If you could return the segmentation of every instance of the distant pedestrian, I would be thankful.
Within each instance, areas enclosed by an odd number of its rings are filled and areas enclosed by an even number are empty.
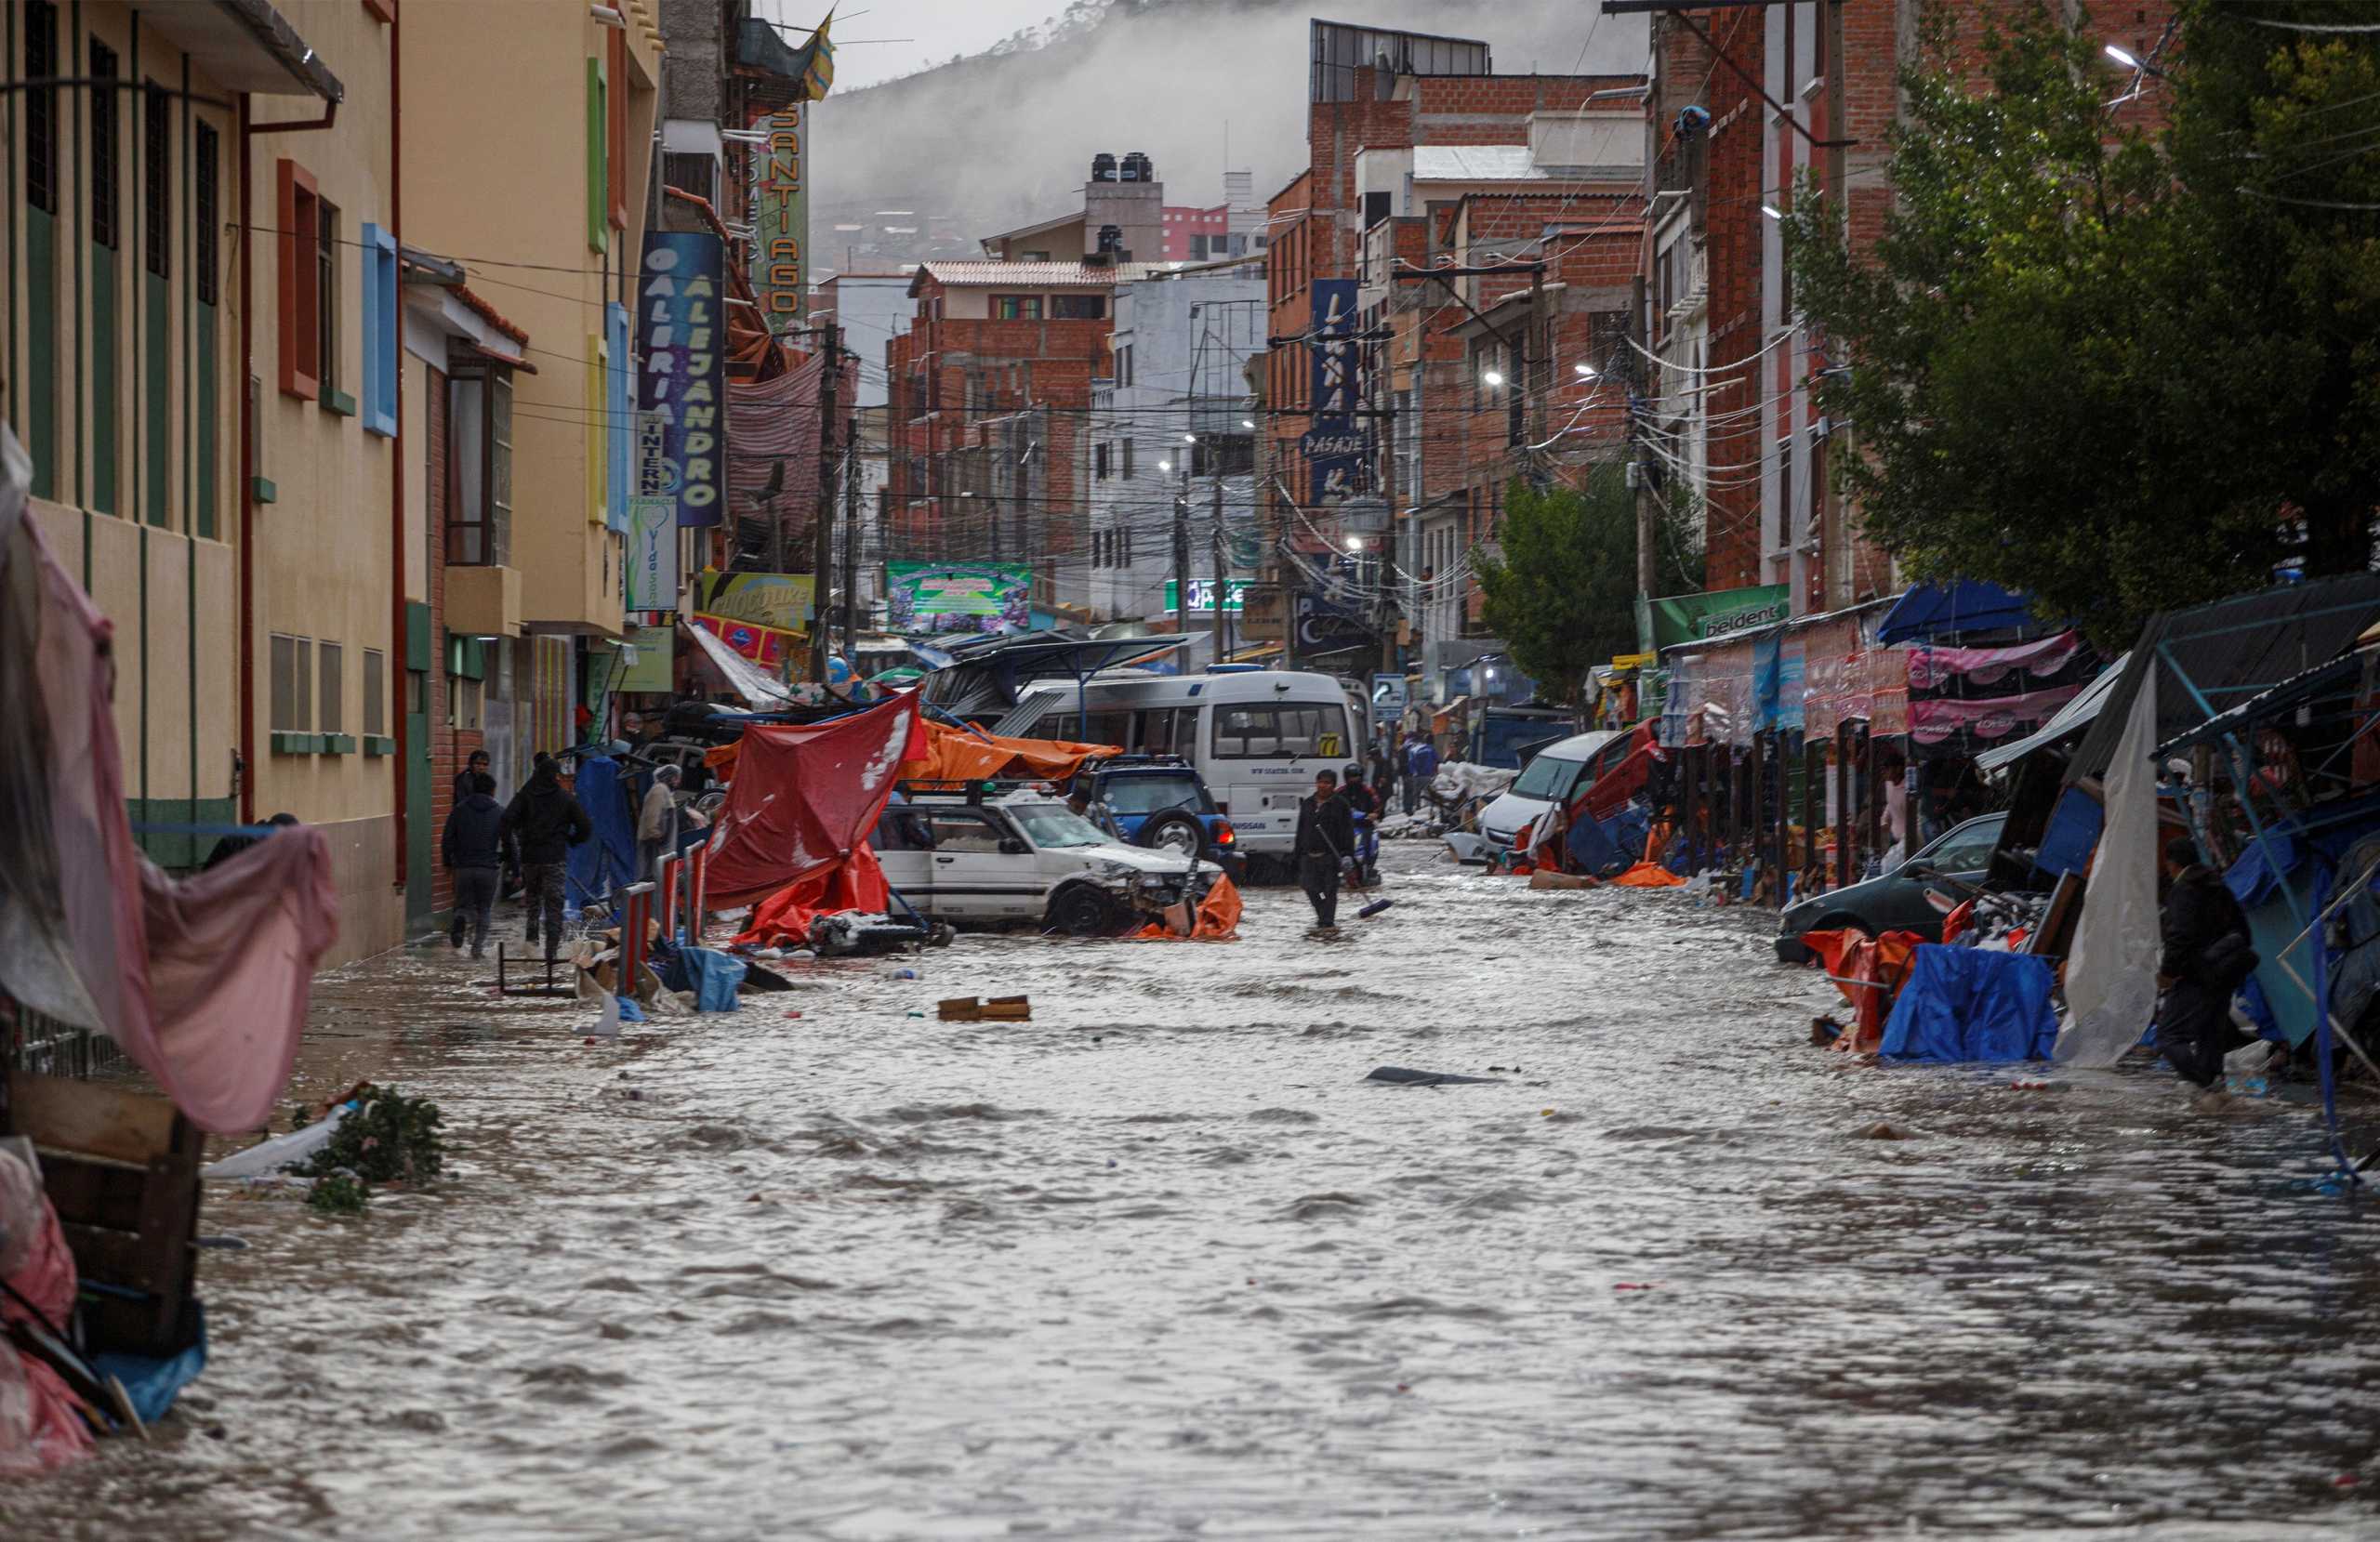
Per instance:
[[[1435,747],[1427,735],[1418,734],[1408,739],[1405,753],[1404,810],[1409,813],[1415,811],[1420,795],[1434,780],[1439,762]]]
[[[231,835],[220,837],[204,863],[202,871],[210,870],[265,839],[265,836]],[[278,828],[296,827],[301,823],[295,815],[287,812],[276,812],[266,822],[269,826]]]
[[[483,774],[492,775],[491,759],[488,752],[483,749],[471,751],[467,759],[466,767],[456,772],[454,782],[454,802],[458,806],[473,794],[475,777]]]
[[[468,928],[470,938],[470,956],[482,957],[503,867],[507,866],[514,842],[505,827],[505,811],[495,799],[496,782],[484,771],[472,775],[470,791],[451,811],[443,835],[443,862],[454,877],[454,913],[450,928],[450,947],[460,950]]]
[[[1396,758],[1391,752],[1388,740],[1384,738],[1374,745],[1370,758],[1371,769],[1369,781],[1381,812],[1385,815],[1390,807],[1396,781]]]
[[[2158,984],[2164,994],[2155,1024],[2158,1048],[2183,1078],[2206,1090],[2219,1086],[2226,1054],[2251,1042],[2230,1021],[2229,1001],[2258,961],[2251,944],[2247,918],[2221,876],[2199,862],[2193,838],[2178,836],[2166,844],[2162,855],[2171,884],[2163,904]]]
[[[527,782],[504,811],[499,835],[517,840],[523,875],[525,902],[529,911],[529,941],[537,942],[542,920],[547,959],[550,964],[559,955],[563,915],[564,872],[568,848],[585,841],[592,833],[592,823],[573,793],[562,785],[558,762],[548,757],[540,758]]]
[[[1318,929],[1334,929],[1341,870],[1343,860],[1353,850],[1355,833],[1351,809],[1339,796],[1338,777],[1328,769],[1317,772],[1312,796],[1301,801],[1294,842],[1302,885],[1315,911]]]
[[[654,771],[641,808],[637,827],[639,876],[659,881],[661,859],[676,851],[681,821],[674,796],[682,773],[677,765],[663,765]]]

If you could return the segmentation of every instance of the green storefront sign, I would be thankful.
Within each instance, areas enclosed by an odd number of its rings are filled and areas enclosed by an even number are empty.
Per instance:
[[[1778,584],[1655,599],[1637,598],[1636,610],[1639,652],[1653,652],[1675,644],[1716,639],[1789,619],[1791,613],[1791,585]]]

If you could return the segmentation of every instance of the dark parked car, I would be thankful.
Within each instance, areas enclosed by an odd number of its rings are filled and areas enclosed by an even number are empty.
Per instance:
[[[1782,913],[1776,948],[1780,962],[1805,963],[1808,956],[1800,940],[1803,932],[1850,928],[1872,936],[1905,929],[1933,941],[1940,938],[1943,917],[1925,898],[1929,886],[1964,898],[1963,886],[1980,886],[2007,816],[1994,812],[1956,825],[1884,875],[1794,903]]]

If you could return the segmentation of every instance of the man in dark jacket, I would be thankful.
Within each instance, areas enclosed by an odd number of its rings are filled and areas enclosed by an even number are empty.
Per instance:
[[[1302,887],[1315,910],[1318,929],[1334,929],[1342,860],[1353,850],[1354,827],[1350,808],[1339,796],[1337,774],[1326,769],[1317,772],[1313,795],[1301,802],[1295,837],[1295,850]]]
[[[2225,1055],[2250,1041],[2229,1021],[2229,1001],[2244,975],[2235,964],[2227,969],[2225,954],[2234,960],[2253,958],[2245,952],[2249,929],[2245,916],[2219,876],[2198,862],[2194,841],[2185,836],[2169,841],[2163,851],[2164,865],[2172,881],[2163,905],[2158,983],[2164,994],[2155,1031],[2159,1048],[2181,1076],[2204,1089],[2220,1084]],[[2209,950],[2235,934],[2237,939],[2210,958]]]
[[[536,942],[542,917],[548,962],[557,958],[562,926],[565,864],[568,847],[582,843],[592,832],[591,821],[574,795],[561,785],[559,763],[549,758],[539,760],[530,778],[503,812],[498,839],[517,840],[523,875],[524,900],[529,911],[530,941]]]
[[[456,772],[454,784],[455,801],[459,805],[472,796],[476,777],[484,774],[492,776],[490,754],[483,748],[469,752],[465,768]]]
[[[1435,747],[1428,736],[1418,733],[1408,740],[1405,754],[1405,788],[1404,810],[1408,813],[1415,811],[1421,796],[1435,776],[1439,763]]]
[[[455,907],[450,931],[450,946],[460,950],[468,923],[472,958],[482,957],[503,865],[514,859],[511,837],[504,827],[504,809],[494,798],[495,778],[483,771],[471,775],[471,791],[451,811],[443,834],[443,862],[453,876]]]

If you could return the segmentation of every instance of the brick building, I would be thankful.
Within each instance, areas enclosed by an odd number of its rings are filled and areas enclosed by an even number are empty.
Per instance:
[[[890,391],[885,532],[889,558],[1019,561],[1035,565],[1037,603],[1054,600],[1053,573],[1089,560],[1086,501],[1092,378],[1107,375],[1111,295],[1117,279],[1139,276],[1147,266],[1074,261],[931,262],[919,268],[909,287],[914,312],[907,333],[890,339],[885,355]]]
[[[1818,411],[1813,387],[1831,362],[1823,334],[1795,317],[1778,220],[1804,180],[1841,193],[1855,250],[1874,245],[1892,203],[1886,137],[1902,112],[1899,74],[1916,61],[1918,7],[1910,0],[1797,0],[1761,7],[1683,7],[1654,18],[1654,78],[1647,108],[1651,220],[1646,329],[1659,362],[1641,425],[1665,502],[1700,507],[1706,536],[1709,588],[1789,582],[1797,613],[1825,612],[1891,592],[1896,581],[1889,559],[1859,535],[1858,516],[1831,487],[1827,457],[1849,449],[1844,432]],[[2172,0],[2133,0],[2096,21],[2106,38],[2138,58],[2154,58],[2172,23]],[[2158,97],[2111,67],[2112,122],[2131,124],[2153,120]],[[2016,9],[2013,0],[1963,8],[1961,42],[1975,41],[1983,11]]]

